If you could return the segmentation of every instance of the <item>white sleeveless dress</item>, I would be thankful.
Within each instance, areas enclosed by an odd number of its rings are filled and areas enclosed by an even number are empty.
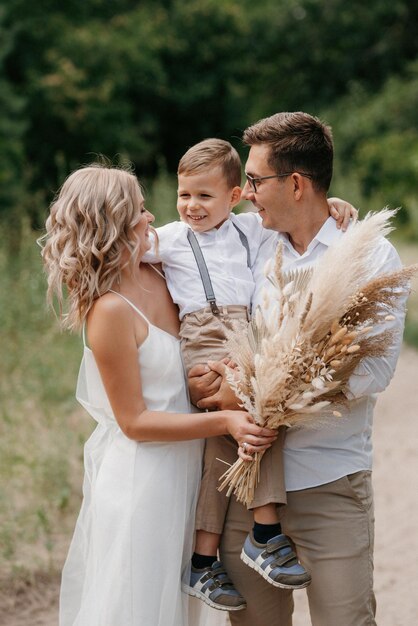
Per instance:
[[[77,386],[77,399],[98,423],[84,448],[85,474],[83,488],[84,498],[67,559],[63,570],[60,603],[60,626],[185,626],[196,619],[202,625],[208,618],[192,607],[191,611],[196,617],[188,616],[189,598],[181,593],[180,582],[191,557],[195,508],[201,473],[202,440],[168,443],[140,443],[127,438],[116,423],[92,353],[85,345]],[[144,399],[148,410],[186,413],[190,410],[178,340],[150,323],[134,305],[127,301],[148,323],[148,336],[138,350]]]

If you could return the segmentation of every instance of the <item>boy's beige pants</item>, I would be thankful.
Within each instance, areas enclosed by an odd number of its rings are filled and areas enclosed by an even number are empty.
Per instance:
[[[210,360],[219,361],[229,356],[226,341],[228,332],[247,325],[249,317],[247,307],[239,305],[219,306],[220,315],[213,315],[210,306],[185,315],[181,322],[180,329],[181,346],[184,364],[187,372],[195,365],[205,363]]]
[[[227,466],[222,461],[232,464],[237,460],[237,444],[232,437],[226,436],[222,437],[211,437],[206,440],[203,468],[203,473],[196,514],[196,528],[219,534],[222,533],[230,498],[226,496],[226,489],[219,493],[218,489],[220,476],[227,470]],[[249,507],[250,509],[270,503],[286,504],[286,493],[284,483],[282,449],[285,429],[280,427],[277,439],[274,444],[263,456],[260,467],[260,480],[255,491],[255,498]]]
[[[226,344],[227,332],[235,329],[234,324],[246,325],[248,320],[247,308],[238,305],[220,307],[221,315],[214,315],[209,306],[185,316],[182,321],[180,333],[183,358],[187,372],[194,365],[212,360],[221,360],[229,355]],[[196,529],[201,529],[218,534],[222,533],[229,498],[226,497],[226,490],[220,493],[218,489],[219,479],[229,466],[224,463],[233,464],[237,459],[237,444],[231,436],[207,438],[205,449],[202,481],[196,515]],[[260,479],[251,508],[269,503],[284,504],[286,500],[283,471],[282,448],[284,429],[280,429],[280,434],[273,447],[264,454],[261,464]]]

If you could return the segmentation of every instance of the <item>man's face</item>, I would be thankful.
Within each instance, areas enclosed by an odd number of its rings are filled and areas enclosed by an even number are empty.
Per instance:
[[[250,184],[246,182],[242,192],[242,198],[252,202],[262,219],[263,227],[282,232],[289,232],[292,226],[293,204],[293,184],[291,176],[284,178],[271,178],[257,182],[257,192],[255,192]],[[260,178],[266,176],[272,176],[277,173],[268,165],[268,159],[271,148],[267,145],[259,144],[251,147],[245,167],[245,172],[255,178]]]

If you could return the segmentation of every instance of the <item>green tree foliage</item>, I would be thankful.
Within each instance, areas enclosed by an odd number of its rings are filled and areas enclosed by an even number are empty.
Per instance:
[[[248,93],[246,66],[242,61],[247,53],[246,46],[250,30],[243,9],[238,3],[209,0],[193,0],[187,3],[180,1],[173,2],[170,17],[171,41],[167,41],[162,60],[167,73],[167,83],[164,90],[160,120],[160,127],[163,139],[162,150],[166,157],[169,169],[175,169],[179,158],[185,149],[203,138],[213,136],[230,136],[234,131],[237,136],[246,124],[245,110]]]
[[[163,158],[169,174],[175,172],[179,156],[193,143],[209,135],[230,138],[239,148],[241,131],[251,122],[279,110],[305,110],[321,116],[325,114],[334,124],[338,152],[350,161],[348,197],[408,205],[406,221],[410,233],[417,233],[412,207],[414,202],[408,178],[416,173],[416,120],[407,112],[414,107],[418,42],[412,25],[418,23],[418,5],[408,0],[377,0],[370,5],[358,0],[349,3],[339,0],[260,0],[256,3],[249,0],[117,0],[69,0],[65,3],[49,0],[28,3],[24,0],[7,0],[0,12],[0,127],[2,131],[0,163],[1,198],[3,215],[19,204],[35,220],[40,207],[42,211],[63,178],[74,167],[93,160],[98,152],[123,161],[132,160],[140,177],[155,178]],[[398,118],[384,114],[386,104],[399,109]],[[390,154],[402,156],[392,168]],[[408,174],[395,173],[403,167]]]
[[[388,204],[394,207],[401,206],[402,210],[398,214],[397,219],[402,232],[410,237],[418,237],[418,200],[416,192],[416,185],[418,166],[418,133],[417,114],[418,92],[418,60],[408,65],[403,76],[392,76],[387,79],[380,91],[372,93],[363,89],[353,89],[352,93],[340,101],[334,109],[329,111],[328,119],[332,124],[337,141],[337,181],[346,178],[350,181],[355,181],[358,195],[356,201],[363,204],[364,208],[379,209]]]
[[[261,98],[264,110],[271,113],[280,110],[298,110],[302,107],[318,110],[332,106],[334,102],[349,92],[353,84],[363,85],[371,89],[379,88],[390,74],[403,71],[406,62],[416,58],[418,50],[416,34],[411,25],[418,22],[418,4],[405,0],[376,0],[372,3],[366,3],[362,0],[353,0],[349,3],[342,0],[288,0],[280,2],[268,0],[261,3],[249,3],[254,45],[252,49],[253,64],[250,73],[255,89]]]
[[[17,211],[21,208],[23,181],[23,160],[24,156],[23,135],[26,125],[22,115],[24,100],[17,95],[14,85],[5,79],[3,72],[4,59],[9,55],[14,43],[14,32],[6,29],[3,22],[4,18],[4,9],[0,8],[0,218],[6,215],[11,216],[13,211]]]

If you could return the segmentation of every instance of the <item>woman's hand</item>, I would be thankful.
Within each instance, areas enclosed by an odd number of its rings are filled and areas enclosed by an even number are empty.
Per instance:
[[[358,210],[349,203],[336,197],[332,197],[327,199],[330,215],[337,221],[337,228],[341,228],[343,232],[345,232],[351,219],[355,222],[358,217]]]
[[[277,432],[270,429],[261,427],[255,424],[250,414],[244,411],[225,411],[227,427],[228,433],[236,440],[239,445],[238,455],[245,460],[252,460],[252,454],[263,451],[269,448],[277,438]]]

